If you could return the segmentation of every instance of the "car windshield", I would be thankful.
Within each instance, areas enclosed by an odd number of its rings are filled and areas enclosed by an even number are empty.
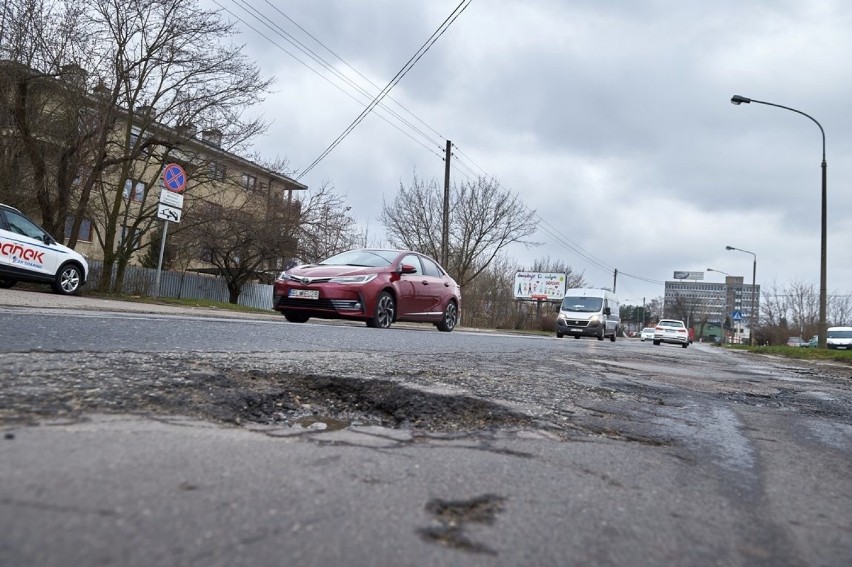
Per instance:
[[[654,330],[655,329],[648,327],[650,328],[645,328],[641,331],[644,332],[653,332]]]
[[[599,312],[601,309],[603,298],[595,297],[565,297],[562,302],[561,308],[563,311],[584,312]]]
[[[665,327],[680,328],[684,327],[684,324],[680,321],[662,320],[664,321],[660,321],[659,326]]]
[[[827,336],[829,338],[852,338],[852,330],[838,330],[834,331],[828,331]]]
[[[398,256],[398,252],[386,250],[355,250],[345,252],[331,257],[319,263],[321,265],[344,265],[364,267],[381,267],[390,265],[393,260]]]

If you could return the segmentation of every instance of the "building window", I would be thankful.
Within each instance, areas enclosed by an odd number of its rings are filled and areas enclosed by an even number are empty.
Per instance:
[[[125,199],[129,199],[135,202],[141,202],[144,200],[145,184],[136,180],[128,179],[125,182],[123,194]]]
[[[78,235],[78,241],[85,242],[92,242],[92,224],[90,220],[83,218]],[[67,241],[71,236],[71,231],[73,226],[74,218],[73,216],[66,216],[65,227],[64,234]]]
[[[217,181],[221,181],[225,179],[225,172],[226,174],[225,166],[222,164],[211,162],[209,165],[209,174],[213,180]]]
[[[256,177],[247,173],[242,173],[242,187],[248,191],[253,191],[256,189],[257,179]]]

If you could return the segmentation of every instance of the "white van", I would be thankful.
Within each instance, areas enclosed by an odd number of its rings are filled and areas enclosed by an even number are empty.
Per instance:
[[[620,325],[619,308],[619,302],[617,297],[614,293],[601,289],[580,288],[567,290],[561,304],[556,323],[556,337],[561,338],[565,335],[569,335],[579,338],[583,336],[590,336],[602,341],[607,336],[614,342]]]
[[[826,347],[830,349],[852,349],[852,327],[831,327],[827,329]]]

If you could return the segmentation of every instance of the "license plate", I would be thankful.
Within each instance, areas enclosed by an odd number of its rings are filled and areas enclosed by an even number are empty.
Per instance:
[[[579,328],[572,328],[571,327],[570,332],[578,333],[582,333],[583,329]]]
[[[289,297],[293,298],[312,299],[318,299],[319,295],[319,291],[317,290],[289,289]]]

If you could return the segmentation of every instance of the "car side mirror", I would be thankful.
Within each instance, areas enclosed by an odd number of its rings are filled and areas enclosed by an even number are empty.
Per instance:
[[[56,243],[56,242],[50,235],[46,234],[45,233],[42,239],[43,241],[46,245],[52,245]]]
[[[412,265],[408,264],[401,264],[399,269],[400,273],[405,274],[409,274],[416,273],[417,271],[416,267]]]
[[[609,307],[605,307],[603,312],[606,316],[610,316],[611,314],[611,310]]]

